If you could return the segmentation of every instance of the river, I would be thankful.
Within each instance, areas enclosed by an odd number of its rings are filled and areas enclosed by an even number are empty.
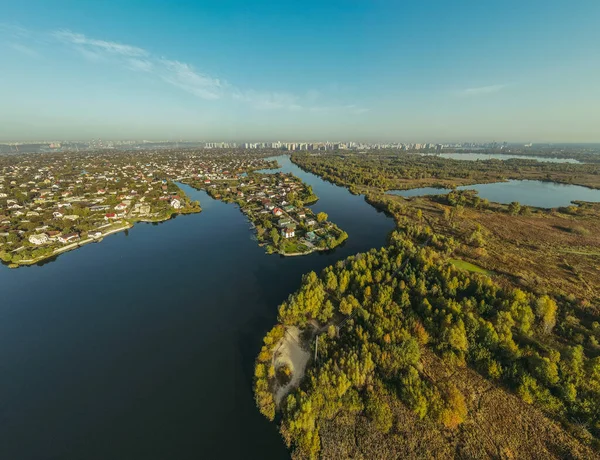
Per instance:
[[[348,240],[334,251],[299,257],[267,256],[252,238],[249,222],[236,206],[213,200],[206,193],[182,186],[190,198],[200,200],[203,213],[178,217],[162,224],[136,224],[132,229],[70,252],[42,266],[25,267],[13,270],[0,265],[0,459],[108,459],[289,458],[276,426],[263,418],[255,407],[252,390],[253,365],[265,333],[276,323],[276,306],[299,286],[302,274],[320,269],[352,254],[383,245],[394,225],[393,220],[346,190],[300,170],[286,156],[278,157],[284,172],[292,172],[309,184],[321,199],[311,208],[328,213],[330,219],[350,234]]]

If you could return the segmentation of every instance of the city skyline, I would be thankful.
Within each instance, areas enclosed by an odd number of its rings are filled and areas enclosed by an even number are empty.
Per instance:
[[[361,142],[423,140],[427,142],[487,141],[494,139],[515,142],[591,143],[600,141],[596,128],[600,122],[600,87],[595,76],[600,67],[596,49],[600,33],[593,24],[600,11],[598,3],[584,0],[575,7],[558,1],[526,3],[509,1],[495,6],[466,1],[458,8],[437,1],[436,8],[392,4],[309,2],[301,6],[261,3],[248,12],[238,1],[173,8],[106,2],[73,10],[36,2],[8,5],[0,25],[0,84],[0,142],[47,139],[222,139],[226,141],[245,139],[356,139]]]

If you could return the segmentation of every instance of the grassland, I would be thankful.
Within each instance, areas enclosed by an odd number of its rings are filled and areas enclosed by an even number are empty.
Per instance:
[[[455,267],[466,270],[471,272],[484,274],[488,275],[492,273],[474,264],[458,259],[449,259],[449,262],[453,264]]]

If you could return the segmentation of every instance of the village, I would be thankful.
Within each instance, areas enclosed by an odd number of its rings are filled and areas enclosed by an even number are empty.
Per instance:
[[[204,188],[211,197],[227,202],[236,202],[247,216],[256,231],[256,236],[260,245],[265,247],[268,254],[276,253],[286,256],[303,255],[335,248],[349,236],[334,224],[328,221],[328,215],[322,212],[315,215],[307,205],[315,203],[318,199],[311,187],[306,185],[299,179],[291,174],[278,173],[270,174],[251,172],[233,179],[199,176],[187,182],[192,186],[199,189]]]
[[[164,153],[140,152],[133,154],[106,152],[79,154],[73,152],[66,154],[0,155],[0,260],[14,268],[39,262],[91,242],[100,242],[106,235],[131,228],[135,222],[161,222],[175,215],[202,211],[199,203],[191,201],[172,179],[182,172],[184,157]]]
[[[162,149],[158,150],[43,153],[32,155],[0,155],[0,261],[14,268],[39,262],[92,242],[99,242],[107,235],[131,228],[137,222],[161,222],[180,214],[201,212],[200,203],[191,200],[177,184],[186,183],[198,189],[206,189],[213,198],[237,202],[253,224],[260,244],[265,246],[267,252],[288,255],[297,255],[334,248],[348,236],[329,221],[324,213],[316,216],[306,205],[316,202],[318,198],[298,179],[290,175],[274,174],[259,174],[254,171],[278,167],[275,161],[264,160],[269,152],[226,151]]]

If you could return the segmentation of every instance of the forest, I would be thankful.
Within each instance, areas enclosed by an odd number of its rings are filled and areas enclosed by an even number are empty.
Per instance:
[[[427,363],[433,355],[454,372],[469,368],[497,387],[517,396],[524,406],[532,406],[567,429],[562,444],[567,456],[585,458],[598,451],[600,431],[600,357],[587,353],[581,345],[562,340],[554,333],[560,322],[561,301],[545,294],[500,285],[490,277],[455,268],[447,259],[455,243],[450,239],[436,233],[427,224],[409,223],[392,234],[388,247],[356,255],[327,268],[319,275],[311,273],[304,276],[301,288],[279,307],[279,324],[265,337],[265,344],[257,359],[255,378],[255,395],[261,413],[273,420],[277,411],[271,395],[280,375],[272,366],[272,351],[287,327],[296,326],[305,331],[307,347],[318,348],[318,358],[312,360],[301,386],[288,395],[279,408],[281,433],[297,458],[315,458],[323,454],[323,446],[328,446],[328,455],[336,456],[331,422],[345,418],[357,427],[360,419],[368,420],[367,431],[395,441],[400,430],[396,408],[399,404],[410,411],[415,419],[431,423],[447,436],[457,436],[465,431],[473,417],[467,391],[458,387],[451,379],[434,379]],[[600,325],[596,320],[594,334],[600,339]],[[540,452],[552,456],[543,445]],[[379,457],[383,452],[370,451]]]
[[[386,190],[425,187],[444,187],[453,188],[457,186],[501,181],[511,179],[549,180],[560,183],[580,185],[600,189],[600,164],[571,164],[545,163],[524,159],[476,161],[464,161],[441,158],[437,156],[391,151],[349,152],[341,151],[327,154],[294,153],[291,158],[293,162],[304,169],[336,184],[346,186],[354,193],[362,193],[370,189]]]

